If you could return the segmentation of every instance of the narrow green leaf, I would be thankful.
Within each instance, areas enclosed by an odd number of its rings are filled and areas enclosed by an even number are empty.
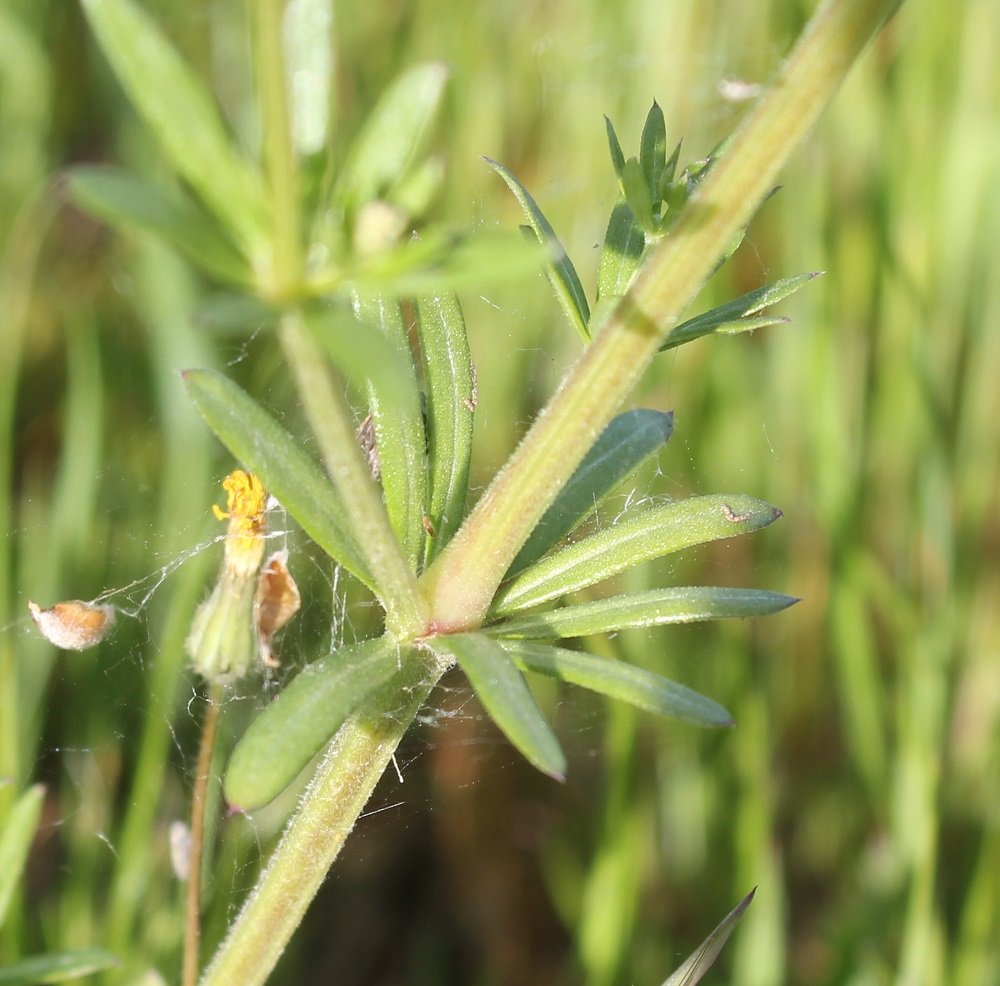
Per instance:
[[[609,424],[541,520],[515,559],[507,573],[507,579],[512,577],[542,556],[562,538],[569,534],[607,498],[629,475],[660,451],[671,435],[673,424],[672,414],[648,409],[635,409],[616,416]]]
[[[486,285],[521,278],[542,268],[548,257],[544,247],[527,241],[518,231],[481,230],[470,233],[449,233],[435,229],[422,238],[409,240],[390,251],[360,260],[352,267],[336,272],[329,280],[319,279],[313,287],[314,293],[325,294],[344,289],[406,297],[423,294],[440,294],[479,289]]]
[[[299,154],[308,155],[320,152],[326,144],[329,123],[333,73],[333,0],[289,0],[283,16],[283,35],[288,89],[292,110],[292,133]]]
[[[733,726],[734,722],[727,710],[713,700],[673,681],[627,663],[539,643],[500,640],[499,644],[521,670],[547,675],[632,705],[645,711],[702,726],[719,727]]]
[[[249,257],[259,253],[267,238],[268,221],[261,178],[251,165],[233,149],[217,109],[198,79],[155,25],[152,19],[130,0],[83,0],[83,8],[98,40],[127,95],[154,134],[175,170],[195,189],[209,207],[235,235]]]
[[[268,491],[273,494],[310,537],[335,561],[340,564],[374,592],[375,586],[351,534],[344,525],[344,510],[338,495],[319,467],[303,453],[293,437],[266,411],[240,387],[221,374],[208,370],[184,371],[183,379],[199,413],[237,460],[259,476]]]
[[[629,207],[624,201],[619,201],[613,209],[606,232],[599,265],[598,280],[598,298],[602,300],[617,298],[624,295],[638,267],[645,249],[645,238]]]
[[[668,188],[672,183],[674,179],[681,149],[682,141],[678,141],[670,157],[667,161],[661,178],[661,182],[659,192],[661,200],[666,200]]]
[[[418,297],[416,304],[426,401],[429,467],[429,485],[428,512],[431,530],[427,539],[425,565],[429,563],[457,530],[464,516],[467,493],[477,387],[463,315],[457,298],[452,295]]]
[[[524,609],[606,579],[637,564],[695,545],[750,532],[770,524],[782,514],[775,508],[745,494],[703,496],[674,501],[629,514],[617,523],[544,558],[500,588],[491,609],[492,615],[502,615]]]
[[[443,63],[433,62],[412,67],[396,79],[383,94],[359,135],[355,138],[339,180],[337,198],[348,207],[355,207],[377,198],[392,199],[391,189],[426,152],[449,72]]]
[[[21,877],[41,814],[45,790],[44,785],[36,784],[23,792],[9,810],[0,833],[0,926],[2,926],[16,886]]]
[[[329,306],[305,311],[306,323],[344,375],[367,400],[373,417],[379,470],[389,520],[413,571],[422,555],[424,529],[422,523],[426,486],[425,439],[419,389],[402,314],[397,300],[380,296],[356,296],[353,303],[354,315],[344,309]]]
[[[489,158],[485,158],[486,162],[505,182],[521,206],[527,220],[539,242],[549,250],[551,260],[545,269],[558,301],[571,325],[575,328],[586,343],[590,337],[589,328],[590,310],[584,289],[575,268],[553,228],[533,198],[514,175],[509,172],[504,166]]]
[[[284,790],[340,727],[348,716],[373,692],[396,674],[405,656],[389,637],[347,646],[306,667],[251,724],[234,749],[224,779],[224,795],[231,805],[245,811],[251,811],[268,803]]]
[[[625,157],[618,137],[613,124],[609,117],[604,117],[609,150],[613,168],[620,184],[622,183],[625,164]]]
[[[462,667],[484,708],[515,747],[537,768],[555,779],[563,780],[566,768],[565,758],[556,739],[521,674],[497,642],[482,634],[461,634],[428,639],[427,643],[435,652],[444,654],[456,661]]]
[[[742,618],[768,615],[784,609],[799,601],[794,597],[766,590],[697,586],[660,589],[618,596],[544,612],[524,615],[490,627],[487,632],[503,638],[534,638],[549,639],[598,635],[625,629],[730,618]]]
[[[253,282],[247,261],[194,204],[177,195],[172,195],[157,185],[110,166],[80,166],[68,172],[67,190],[77,205],[109,224],[149,233],[162,239],[182,253],[212,276],[245,287]]]
[[[695,986],[713,964],[740,919],[752,901],[756,891],[755,887],[723,920],[693,954],[664,982],[663,986]]]
[[[777,281],[743,295],[725,304],[712,309],[680,324],[669,333],[660,351],[677,347],[698,338],[715,333],[733,334],[764,326],[789,321],[779,316],[758,316],[761,311],[791,295],[823,272],[808,272]]]
[[[627,159],[623,175],[623,183],[626,202],[635,219],[638,226],[649,233],[655,231],[656,226],[652,196],[639,161],[635,157]]]
[[[666,168],[666,132],[664,114],[658,103],[654,100],[646,119],[641,136],[639,161],[648,187],[655,211],[659,206],[661,185]]]
[[[79,978],[119,965],[119,958],[96,947],[62,952],[58,952],[24,958],[12,965],[0,968],[0,986],[42,986]]]

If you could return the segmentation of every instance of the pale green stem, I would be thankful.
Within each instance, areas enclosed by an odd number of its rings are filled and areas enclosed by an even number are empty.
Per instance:
[[[558,492],[655,355],[664,338],[710,274],[735,233],[748,222],[761,201],[773,187],[778,172],[830,99],[852,64],[898,0],[827,0],[808,26],[775,81],[748,116],[727,151],[680,216],[672,232],[649,259],[607,325],[568,376],[461,529],[425,575],[434,628],[449,632],[479,625],[508,566]]]
[[[283,49],[283,19],[285,0],[256,0],[256,20],[257,58],[264,133],[263,148],[272,212],[272,258],[268,284],[262,286],[265,295],[276,302],[295,299],[303,279],[303,254],[300,212],[300,180],[290,118],[288,88]]]
[[[201,986],[257,986],[265,982],[344,843],[409,726],[446,667],[427,652],[426,661],[410,656],[390,685],[345,724],[329,746],[313,780],[254,889],[202,979]]]
[[[289,312],[282,317],[280,332],[282,344],[294,376],[298,392],[328,472],[342,497],[353,533],[367,563],[386,611],[386,628],[398,639],[411,639],[424,633],[426,623],[417,584],[389,522],[386,510],[354,431],[349,409],[341,391],[335,387],[326,358],[309,334],[298,312]]]

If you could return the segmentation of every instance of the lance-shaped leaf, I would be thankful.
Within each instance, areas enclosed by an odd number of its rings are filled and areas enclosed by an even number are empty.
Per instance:
[[[369,295],[353,299],[354,315],[344,309],[328,307],[305,311],[306,323],[351,384],[367,399],[373,418],[380,477],[390,522],[413,570],[422,554],[424,531],[422,524],[426,484],[425,440],[419,390],[405,326],[398,302],[393,298]]]
[[[647,183],[654,206],[654,210],[658,209],[661,198],[661,189],[667,165],[666,156],[666,132],[664,116],[659,104],[654,100],[646,119],[641,136],[639,162]]]
[[[661,347],[661,351],[668,350],[709,334],[734,334],[770,325],[788,322],[787,318],[774,315],[761,315],[762,310],[771,306],[791,295],[822,272],[809,272],[780,280],[750,292],[684,322],[672,330]]]
[[[429,563],[459,527],[465,511],[477,389],[464,320],[458,300],[454,295],[427,295],[417,299],[416,306],[426,399],[429,469],[428,513],[431,529],[427,537],[425,565]]]
[[[618,596],[544,612],[528,614],[491,626],[488,632],[502,638],[527,638],[548,639],[598,635],[625,629],[731,618],[743,618],[767,615],[783,610],[798,601],[795,597],[776,592],[754,589],[694,586],[659,589]]]
[[[267,217],[263,187],[259,174],[233,149],[216,106],[197,78],[145,12],[129,0],[83,0],[84,10],[99,42],[126,93],[160,143],[171,164],[233,233],[251,256],[259,251],[267,237]]]
[[[575,268],[553,228],[531,195],[504,166],[489,158],[485,158],[488,165],[504,180],[521,206],[530,227],[539,242],[548,248],[551,258],[545,269],[558,301],[570,323],[587,343],[590,337],[589,328],[590,311],[585,292]]]
[[[384,637],[343,648],[306,667],[251,724],[234,749],[224,779],[224,792],[228,803],[242,810],[249,811],[267,804],[283,791],[340,727],[348,716],[373,692],[397,673],[405,656],[390,638]]]
[[[230,283],[246,286],[252,282],[251,272],[245,259],[193,203],[178,195],[171,195],[160,187],[114,167],[102,166],[82,166],[70,171],[67,186],[70,195],[79,206],[109,224],[150,233],[162,239],[185,255],[209,274]]]
[[[562,538],[569,534],[588,516],[634,471],[660,451],[672,433],[674,415],[649,409],[635,409],[616,416],[608,425],[543,517],[511,565],[506,577],[512,577],[542,556]]]
[[[36,784],[24,791],[9,810],[0,831],[0,926],[2,926],[17,883],[21,877],[36,831],[41,814],[45,790],[44,785]]]
[[[714,963],[737,923],[751,903],[756,892],[756,887],[731,911],[692,955],[664,982],[663,986],[695,986]]]
[[[260,477],[267,490],[275,496],[309,536],[335,561],[340,564],[374,592],[375,586],[353,538],[343,523],[344,511],[340,498],[321,470],[300,448],[293,437],[265,410],[240,387],[221,374],[207,370],[188,370],[183,375],[187,388],[200,414],[237,460]]]
[[[0,967],[0,986],[42,986],[60,983],[90,975],[120,965],[119,959],[109,952],[95,948],[84,948],[23,958],[12,965]]]
[[[547,675],[630,704],[645,711],[703,726],[724,727],[733,725],[733,719],[726,709],[713,700],[685,686],[628,663],[540,643],[500,640],[499,644],[521,670]]]
[[[620,142],[613,124],[609,117],[605,115],[604,120],[605,120],[606,132],[613,169],[620,183],[621,183],[625,164],[625,157]]]
[[[429,231],[419,239],[411,239],[390,250],[360,259],[354,265],[318,278],[311,287],[314,294],[323,295],[347,289],[364,293],[373,292],[406,297],[424,294],[441,294],[481,288],[485,285],[523,277],[541,268],[547,259],[546,250],[513,231],[482,230],[469,233],[456,233],[438,229]]]
[[[556,779],[563,780],[566,767],[565,758],[556,738],[540,710],[521,673],[497,642],[482,634],[460,634],[433,638],[427,641],[428,646],[458,663],[464,671],[484,708],[512,744],[538,769]]]
[[[339,176],[338,197],[347,206],[357,206],[376,198],[391,198],[392,186],[401,180],[426,151],[449,72],[444,63],[434,62],[412,67],[396,79],[383,94],[375,108],[368,116],[366,124],[351,146],[348,158]]]
[[[742,494],[703,496],[674,501],[629,514],[617,523],[544,558],[501,587],[490,610],[493,615],[502,615],[524,609],[606,579],[639,563],[695,545],[753,531],[769,524],[782,514],[778,509],[758,500]]]
[[[624,201],[619,201],[613,209],[605,235],[598,271],[598,298],[604,301],[624,295],[641,261],[645,248],[645,236],[637,224],[630,208]]]
[[[285,9],[282,28],[285,51],[286,81],[292,112],[292,135],[299,153],[306,155],[320,152],[325,146],[330,118],[330,106],[334,63],[333,46],[333,0],[290,0]]]

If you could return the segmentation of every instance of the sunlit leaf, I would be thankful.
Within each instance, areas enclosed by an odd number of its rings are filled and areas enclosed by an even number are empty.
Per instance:
[[[477,387],[463,316],[457,299],[452,295],[426,295],[416,299],[416,306],[426,399],[429,469],[429,488],[428,510],[431,529],[428,533],[426,559],[428,564],[457,530],[464,516],[467,491]]]
[[[469,233],[451,233],[437,228],[419,239],[412,239],[390,250],[360,260],[353,266],[338,272],[330,283],[318,282],[314,289],[322,294],[345,289],[407,297],[424,294],[442,294],[481,288],[486,285],[524,277],[541,269],[549,255],[540,244],[529,243],[515,231],[481,230]]]
[[[299,153],[305,155],[317,153],[323,149],[327,141],[333,73],[333,0],[289,0],[285,9],[282,26],[287,74],[287,83],[292,113],[292,135]]]
[[[44,785],[36,784],[24,791],[7,812],[0,833],[0,926],[2,926],[16,886],[21,877],[40,819],[45,790]]]
[[[713,700],[675,682],[625,662],[539,643],[502,640],[497,642],[521,670],[543,674],[630,704],[642,710],[703,726],[724,727],[733,725],[733,719],[726,709]]]
[[[443,63],[434,62],[414,66],[397,78],[383,93],[374,110],[369,113],[364,127],[353,143],[346,163],[339,177],[338,198],[349,206],[357,206],[376,198],[391,198],[392,186],[404,178],[405,174],[426,153],[449,72]]]
[[[524,609],[606,579],[639,563],[699,544],[747,533],[768,525],[782,514],[778,509],[742,493],[688,498],[629,513],[616,523],[545,557],[502,586],[495,599],[491,611],[496,616]]]
[[[661,351],[677,347],[700,337],[714,333],[733,334],[788,321],[784,317],[758,314],[764,309],[784,299],[818,276],[820,272],[810,272],[780,280],[750,292],[682,323],[672,330],[661,347]]]
[[[618,137],[613,124],[609,117],[604,116],[610,156],[615,173],[620,184],[622,180],[622,176],[625,164],[625,157]]]
[[[208,273],[222,280],[244,286],[251,283],[252,277],[248,264],[233,245],[221,235],[217,227],[192,203],[177,195],[172,195],[157,185],[111,166],[82,166],[70,170],[66,189],[79,206],[109,224],[149,233],[162,239],[182,253]]]
[[[692,955],[664,982],[663,986],[695,986],[713,964],[741,917],[752,901],[756,891],[756,887],[731,911]]]
[[[586,342],[590,337],[588,326],[590,315],[588,300],[576,270],[554,230],[534,199],[513,174],[496,161],[486,158],[487,163],[504,180],[519,203],[537,240],[548,248],[551,258],[546,267],[546,273],[558,301],[570,323]]]
[[[210,370],[188,370],[183,376],[190,395],[201,415],[237,460],[259,476],[267,489],[322,549],[374,592],[374,585],[352,535],[344,525],[345,513],[338,494],[321,470],[301,449],[293,437],[265,410],[243,390],[223,375]]]
[[[464,671],[484,708],[515,747],[539,770],[557,779],[563,779],[566,767],[565,758],[556,739],[523,678],[505,651],[497,642],[482,634],[460,634],[433,638],[427,642],[431,648],[455,660]]]
[[[616,416],[608,425],[542,518],[508,570],[507,579],[512,577],[543,555],[561,539],[571,532],[588,516],[631,474],[662,449],[672,433],[673,421],[672,414],[648,409],[635,409]]]
[[[345,647],[306,667],[251,724],[234,749],[224,779],[224,792],[228,803],[242,810],[250,811],[267,804],[283,791],[364,700],[398,671],[403,658],[396,644],[387,637]]]
[[[98,40],[128,96],[154,134],[174,169],[195,189],[209,207],[236,236],[251,257],[267,239],[267,217],[262,181],[252,166],[234,150],[214,102],[195,75],[156,26],[152,18],[130,0],[83,0],[83,8]]]
[[[491,626],[489,632],[505,638],[561,638],[597,635],[625,629],[730,618],[743,618],[767,615],[783,610],[798,601],[795,597],[769,591],[754,589],[694,586],[658,589],[618,596],[544,612],[528,614]]]
[[[637,269],[645,249],[645,238],[629,207],[624,201],[619,201],[613,209],[606,232],[599,265],[598,278],[598,298],[602,300],[617,298],[624,295]],[[592,334],[596,334],[597,319],[592,319]]]

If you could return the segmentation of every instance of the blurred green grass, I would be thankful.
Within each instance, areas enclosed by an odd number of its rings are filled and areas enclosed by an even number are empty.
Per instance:
[[[713,736],[548,692],[572,766],[563,790],[536,777],[470,714],[465,692],[439,697],[462,713],[423,727],[404,750],[405,786],[388,777],[379,803],[404,805],[364,820],[275,983],[657,983],[753,884],[761,887],[715,980],[754,984],[984,984],[1000,981],[1000,674],[997,378],[1000,374],[1000,266],[992,243],[1000,224],[1000,79],[993,52],[1000,10],[984,0],[954,7],[908,0],[762,209],[742,249],[705,290],[706,305],[805,269],[828,273],[782,306],[795,323],[660,356],[636,400],[676,411],[676,432],[648,489],[656,496],[741,490],[782,506],[785,521],[760,536],[643,573],[651,581],[763,585],[804,596],[797,609],[764,622],[625,634],[607,647],[712,694],[736,713],[738,729]],[[29,628],[26,599],[88,598],[146,577],[214,533],[208,509],[229,464],[186,404],[175,372],[184,365],[222,366],[277,407],[287,399],[287,381],[269,341],[211,337],[188,318],[207,288],[158,247],[112,235],[58,202],[57,175],[68,163],[103,159],[154,168],[152,152],[86,33],[77,7],[62,0],[11,0],[0,13],[0,352],[1,511],[6,519],[0,581],[0,810],[29,778],[50,784],[49,802],[21,910],[0,933],[0,956],[92,944],[122,952],[128,975],[158,964],[171,980],[180,936],[180,892],[168,873],[166,826],[184,813],[195,739],[181,642],[216,556],[202,551],[144,603],[145,584],[115,600],[136,611],[97,652],[56,656]],[[338,127],[349,133],[398,69],[428,57],[448,62],[453,79],[440,142],[450,173],[438,213],[455,221],[515,225],[518,208],[479,159],[484,153],[511,167],[544,207],[589,286],[614,193],[601,113],[633,148],[649,102],[656,97],[689,159],[707,152],[741,114],[715,88],[723,77],[764,82],[813,6],[795,2],[427,3],[338,9]],[[475,481],[484,484],[573,357],[577,345],[541,280],[464,299],[480,380]],[[164,0],[149,5],[215,88],[243,139],[254,142],[241,3]],[[226,820],[207,925],[216,939],[252,876],[254,847],[269,831]],[[310,577],[322,635],[329,572]]]

